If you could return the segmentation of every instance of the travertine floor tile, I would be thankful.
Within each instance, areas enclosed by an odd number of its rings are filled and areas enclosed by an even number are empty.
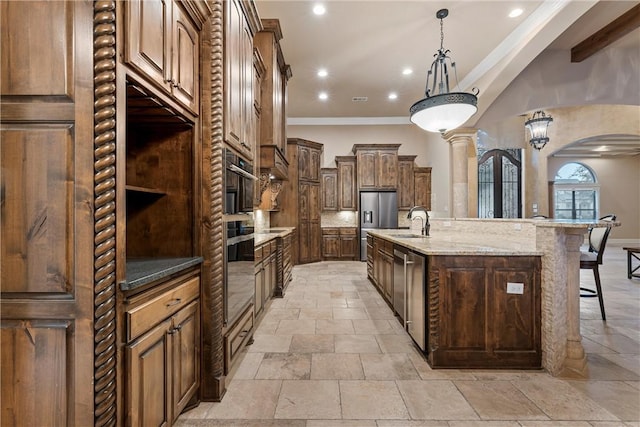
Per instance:
[[[332,380],[309,380],[307,381],[284,381],[276,409],[275,418],[302,419],[337,419],[341,418],[340,397],[338,385],[338,381]]]
[[[370,319],[356,319],[358,320],[353,320],[353,324],[356,334],[396,334],[396,329],[391,325],[389,320],[379,319],[374,320]]]
[[[306,427],[306,420],[248,420],[244,419],[230,420],[227,419],[223,420],[208,419],[186,420],[181,419],[173,426],[178,427]]]
[[[414,346],[412,339],[406,334],[401,335],[397,334],[390,335],[377,335],[376,339],[380,347],[382,352],[387,353],[411,353]]]
[[[344,381],[340,380],[340,392],[342,404],[342,419],[409,419],[409,413],[394,381]]]
[[[334,352],[334,335],[293,335],[290,352],[295,353],[317,353]]]
[[[315,334],[316,330],[316,321],[312,319],[299,319],[297,320],[280,320],[278,327],[276,330],[276,335],[283,335],[306,334]]]
[[[308,420],[306,426],[307,427],[377,427],[376,420]]]
[[[390,354],[360,354],[366,380],[400,380],[419,379],[419,376],[408,356],[404,353],[394,353]]]
[[[567,382],[576,388],[623,421],[635,421],[640,420],[640,391],[621,381],[569,381]]]
[[[333,312],[331,308],[301,308],[299,318],[302,319],[333,319]]]
[[[335,353],[380,353],[380,349],[374,335],[335,335]]]
[[[377,420],[377,427],[448,427],[449,423],[446,421],[420,420]]]
[[[255,376],[256,379],[299,379],[301,380],[310,378],[311,358],[311,354],[289,353],[265,353]]]
[[[549,418],[534,404],[508,381],[454,381],[454,383],[482,420],[548,420]]]
[[[513,384],[553,420],[618,420],[615,416],[599,405],[593,400],[582,394],[576,392],[574,388],[562,380],[549,377],[542,377],[525,381],[512,381]]]
[[[205,418],[230,419],[273,419],[282,383],[282,380],[234,380],[229,385],[222,402],[218,402],[214,403],[207,413]]]
[[[282,300],[273,300],[271,306],[268,310],[263,319],[263,321],[279,320],[290,319],[298,319],[300,311],[300,308],[274,308],[273,304],[277,301],[284,301]]]
[[[288,352],[289,350],[292,339],[292,335],[263,335],[254,335],[254,343],[246,347],[248,352],[259,352],[263,353],[272,352]]]
[[[455,420],[471,420],[480,418],[451,381],[431,381],[429,382],[412,380],[404,381],[396,381],[396,382],[408,409],[412,419]]]
[[[334,319],[369,319],[368,315],[365,309],[361,308],[333,308],[333,315]]]
[[[235,371],[232,376],[233,379],[254,379],[258,369],[263,359],[264,353],[247,353],[242,356]]]
[[[311,379],[342,379],[347,380],[364,379],[364,375],[361,360],[358,354],[321,353],[312,355],[311,369]]]
[[[327,320],[321,319],[316,321],[316,334],[353,334],[355,333],[352,321],[347,319],[333,320]]]

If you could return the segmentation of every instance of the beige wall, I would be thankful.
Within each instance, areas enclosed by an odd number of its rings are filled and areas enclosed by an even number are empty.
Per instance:
[[[406,125],[288,125],[287,130],[287,137],[301,138],[324,144],[323,161],[323,167],[335,167],[335,156],[353,155],[352,150],[353,144],[400,144],[399,155],[417,155],[416,165],[423,167],[432,167],[432,208],[434,216],[447,217],[450,210],[450,201],[449,144],[441,138],[440,134],[426,132],[411,123]]]

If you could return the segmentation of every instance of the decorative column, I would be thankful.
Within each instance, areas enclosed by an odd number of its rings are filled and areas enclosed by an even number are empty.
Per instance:
[[[452,185],[452,209],[451,216],[455,218],[464,218],[469,217],[468,204],[468,148],[469,144],[475,144],[477,129],[471,128],[459,128],[446,132],[442,136],[445,140],[451,144],[451,163]]]

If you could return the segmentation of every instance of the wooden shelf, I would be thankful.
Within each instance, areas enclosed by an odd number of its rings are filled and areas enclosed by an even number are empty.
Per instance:
[[[128,191],[136,192],[145,194],[163,196],[167,194],[167,193],[156,189],[137,186],[130,185],[126,185],[125,188]]]

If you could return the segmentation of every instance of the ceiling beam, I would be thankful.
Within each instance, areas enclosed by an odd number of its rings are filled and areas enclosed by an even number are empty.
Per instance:
[[[571,63],[581,62],[612,43],[639,27],[640,27],[640,3],[592,35],[575,46],[571,50]]]

